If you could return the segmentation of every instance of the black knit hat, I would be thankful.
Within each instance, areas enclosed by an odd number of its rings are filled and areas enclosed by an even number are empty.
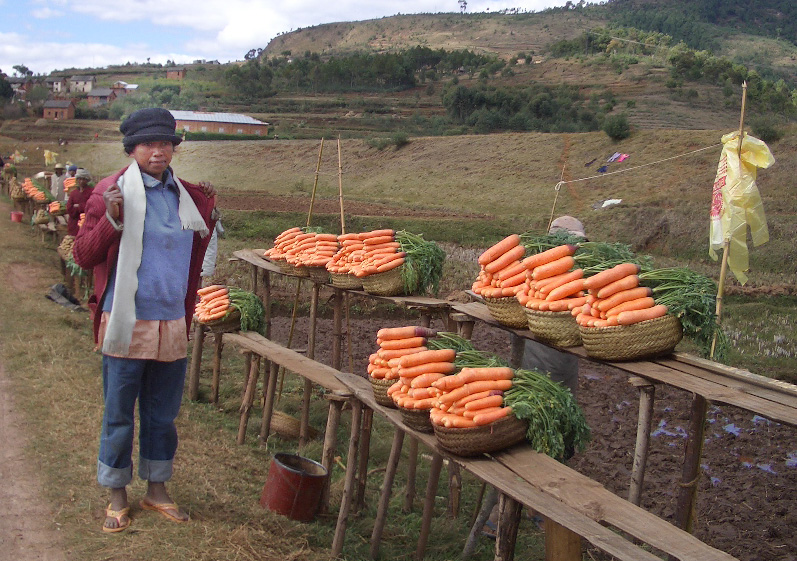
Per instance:
[[[183,139],[175,134],[176,124],[174,117],[168,110],[160,108],[147,108],[134,111],[120,126],[120,131],[124,134],[123,143],[126,149],[132,149],[138,144],[153,141],[168,141],[178,146]]]

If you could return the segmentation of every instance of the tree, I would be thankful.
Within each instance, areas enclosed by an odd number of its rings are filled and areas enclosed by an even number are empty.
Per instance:
[[[604,121],[603,130],[612,140],[618,141],[629,137],[631,133],[630,125],[627,118],[626,114],[622,113],[622,114],[608,116]]]
[[[33,72],[26,66],[22,64],[14,65],[13,68],[17,74],[21,77],[28,77],[33,75]]]
[[[0,100],[8,101],[12,98],[14,93],[12,87],[2,74],[0,72]]]

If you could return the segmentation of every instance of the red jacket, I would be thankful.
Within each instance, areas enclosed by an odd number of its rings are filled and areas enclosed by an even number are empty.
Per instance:
[[[102,311],[102,303],[108,279],[116,265],[121,237],[121,232],[116,230],[106,218],[106,210],[103,194],[127,170],[127,166],[111,176],[105,178],[96,185],[91,196],[87,202],[85,222],[77,234],[73,248],[73,257],[76,263],[85,270],[93,269],[94,279],[94,293],[89,297],[88,305],[93,315],[95,342],[98,342],[98,335]],[[189,269],[188,286],[185,301],[186,337],[190,327],[196,300],[196,292],[199,287],[201,269],[204,255],[211,238],[210,234],[203,238],[195,232]],[[211,233],[215,225],[216,219],[211,217],[215,199],[208,199],[200,186],[181,180],[182,184],[196,205]]]
[[[69,196],[66,204],[68,220],[67,227],[67,235],[76,236],[79,230],[78,223],[81,213],[85,212],[86,208],[86,204],[93,191],[94,187],[87,187],[82,190],[75,188]]]

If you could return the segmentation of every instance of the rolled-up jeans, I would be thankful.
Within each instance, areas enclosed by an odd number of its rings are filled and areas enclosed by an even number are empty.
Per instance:
[[[170,362],[140,359],[119,358],[103,355],[103,386],[105,403],[98,461],[98,482],[105,487],[118,488],[127,486],[132,481],[132,454],[135,419],[135,406],[137,399],[139,404],[139,477],[150,482],[166,482],[172,476],[173,462],[178,443],[175,421],[180,409],[187,362],[186,358]]]

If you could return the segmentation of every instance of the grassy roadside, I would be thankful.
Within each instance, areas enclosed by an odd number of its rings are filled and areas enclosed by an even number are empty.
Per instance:
[[[170,524],[133,506],[134,525],[125,534],[109,536],[100,531],[107,494],[95,482],[96,457],[102,408],[100,356],[93,351],[88,313],[71,312],[42,297],[51,285],[61,281],[54,246],[42,245],[27,225],[1,220],[0,225],[0,272],[6,280],[0,288],[0,307],[21,312],[0,315],[0,353],[28,433],[31,468],[40,475],[42,493],[59,508],[54,523],[58,524],[70,559],[85,561],[161,559],[167,550],[170,558],[194,560],[328,560],[337,512],[304,525],[263,510],[258,504],[272,454],[277,451],[295,452],[297,443],[272,436],[266,448],[255,443],[260,409],[254,409],[246,446],[236,446],[242,358],[235,352],[226,352],[219,406],[185,401],[178,421],[181,440],[175,476],[170,486],[174,500],[190,510],[193,521],[187,525]],[[364,511],[350,519],[344,555],[347,560],[367,559],[382,473],[377,469],[385,465],[393,430],[383,421],[375,419],[370,468],[377,471],[369,480]],[[428,457],[420,460],[417,484],[418,492],[414,512],[404,513],[401,508],[405,483],[402,468],[394,488],[394,498],[381,550],[383,558],[411,559],[420,527],[420,503],[426,482]],[[465,476],[461,517],[455,521],[444,516],[448,487],[441,481],[428,559],[440,561],[455,558],[464,542],[479,483]],[[540,535],[530,523],[522,526],[519,547],[534,559],[541,559]],[[301,385],[288,376],[280,409],[292,415],[300,408]],[[234,265],[222,263],[232,250],[229,240],[223,240],[219,274],[233,279],[241,273]],[[326,416],[325,400],[313,399],[311,425],[323,429]],[[349,416],[345,412],[339,434],[339,460],[345,465]],[[332,473],[332,505],[340,504],[343,471],[337,467]],[[210,346],[206,344],[202,386],[206,392],[212,360]],[[492,542],[482,539],[475,560],[492,559]],[[321,441],[311,442],[301,454],[314,459],[320,458]],[[133,505],[144,494],[144,484],[135,479],[130,488]],[[0,211],[7,216],[11,205],[0,199]]]

